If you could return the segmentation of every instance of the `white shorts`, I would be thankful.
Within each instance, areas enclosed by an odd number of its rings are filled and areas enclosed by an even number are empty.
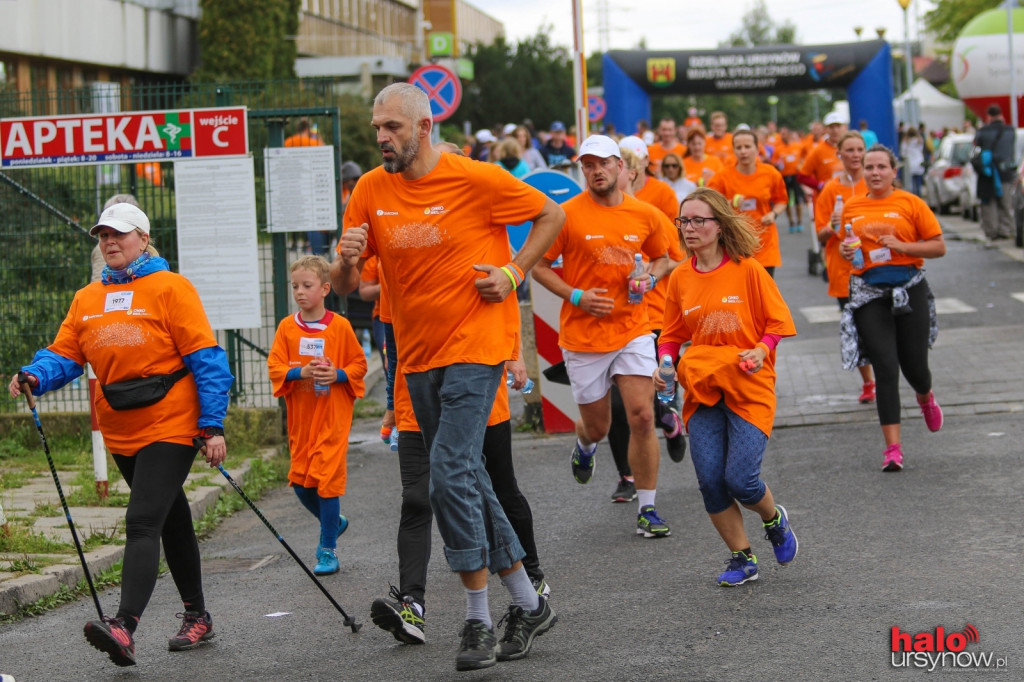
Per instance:
[[[657,368],[656,352],[653,334],[646,334],[632,340],[622,349],[601,353],[592,353],[562,350],[575,402],[579,405],[585,405],[598,401],[608,394],[613,384],[612,378],[617,375],[631,375],[651,377]]]

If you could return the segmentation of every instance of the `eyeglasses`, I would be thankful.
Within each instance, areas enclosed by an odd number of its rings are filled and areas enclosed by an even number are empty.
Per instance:
[[[664,168],[680,168],[680,164],[674,164],[668,163],[670,164],[662,164],[663,169]]]
[[[674,221],[677,227],[681,230],[692,224],[695,229],[699,229],[703,228],[706,221],[718,221],[717,217],[695,217],[691,219],[684,217],[678,217],[674,219]]]

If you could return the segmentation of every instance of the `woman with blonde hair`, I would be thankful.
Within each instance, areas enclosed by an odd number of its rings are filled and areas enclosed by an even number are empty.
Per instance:
[[[663,328],[657,356],[678,357],[682,343],[692,342],[678,362],[678,376],[683,389],[683,419],[689,433],[691,456],[707,514],[731,553],[726,570],[716,578],[721,586],[735,586],[758,578],[758,563],[745,532],[740,504],[758,514],[779,565],[786,565],[795,558],[799,547],[784,507],[777,505],[771,491],[760,478],[761,465],[775,417],[775,349],[781,338],[796,335],[794,322],[774,280],[754,257],[761,243],[750,216],[737,213],[723,195],[709,188],[699,188],[684,199],[676,222],[683,248],[690,257],[677,268],[669,282]],[[666,382],[655,372],[655,388],[662,391]]]
[[[529,167],[522,158],[522,148],[517,140],[509,137],[505,138],[494,147],[491,152],[494,162],[503,167],[516,177],[521,178],[529,172]]]
[[[661,163],[662,179],[675,193],[677,198],[677,202],[681,202],[684,197],[697,188],[697,184],[687,178],[683,173],[682,159],[676,153],[669,153],[664,156]]]

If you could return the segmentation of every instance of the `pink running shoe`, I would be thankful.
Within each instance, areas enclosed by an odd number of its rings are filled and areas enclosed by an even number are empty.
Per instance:
[[[862,391],[858,399],[861,404],[874,403],[876,395],[875,383],[875,381],[863,382]]]
[[[919,398],[918,400],[927,428],[932,432],[936,432],[940,430],[943,424],[943,413],[941,408],[935,400],[933,392],[929,392],[927,400],[922,403]]]
[[[896,443],[887,447],[884,452],[884,458],[882,470],[885,472],[894,472],[901,471],[903,467],[903,455],[900,444]]]

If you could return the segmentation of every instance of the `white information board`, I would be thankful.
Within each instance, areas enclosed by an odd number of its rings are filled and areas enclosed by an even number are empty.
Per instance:
[[[268,232],[337,231],[337,198],[338,186],[335,174],[334,146],[320,146],[265,148],[264,156]]]
[[[197,289],[212,327],[218,330],[256,328],[261,326],[260,293],[255,195],[254,160],[249,158],[197,159],[174,163],[179,270]]]

